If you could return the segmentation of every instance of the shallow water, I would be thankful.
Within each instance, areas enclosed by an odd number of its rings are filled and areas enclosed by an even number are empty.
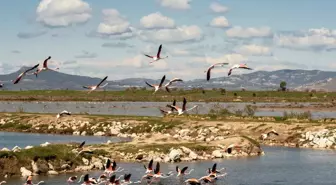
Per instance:
[[[19,147],[23,148],[29,145],[33,145],[34,146],[39,145],[46,142],[53,143],[68,143],[73,142],[80,143],[84,141],[88,144],[92,144],[105,143],[109,140],[112,142],[118,142],[127,140],[129,139],[115,137],[83,136],[62,135],[46,134],[30,134],[26,133],[6,132],[0,132],[0,148],[7,147],[5,148],[11,149],[15,146],[19,146]]]
[[[204,171],[216,161],[218,168],[227,167],[228,176],[216,182],[217,185],[303,185],[327,185],[335,184],[336,162],[335,151],[290,148],[276,147],[264,147],[266,154],[265,156],[240,159],[232,159],[186,163],[172,164],[161,164],[163,172],[174,171],[176,165],[182,167],[187,165],[191,169],[196,169],[186,178],[199,178],[207,174]],[[137,181],[144,172],[143,164],[139,163],[118,163],[119,166],[125,169],[125,172],[132,172],[132,181]],[[80,174],[63,174],[58,176],[46,176],[34,177],[35,182],[43,180],[49,185],[64,185],[67,178],[73,175],[82,175]],[[162,184],[179,184],[175,176],[171,178],[162,180]],[[23,184],[23,179],[18,178],[18,179],[7,180],[9,185],[14,185]],[[100,171],[90,172],[90,175],[97,177],[101,173]],[[124,174],[122,173],[118,173],[117,175]]]
[[[56,114],[64,110],[67,110],[71,112],[76,114],[83,113],[93,114],[112,115],[122,115],[145,116],[162,116],[162,115],[158,108],[161,107],[165,107],[169,102],[10,102],[2,101],[0,104],[0,112],[14,112],[45,113],[52,113]],[[212,102],[208,103],[200,102],[188,102],[187,108],[196,105],[200,106],[189,113],[192,114],[206,114],[215,106],[219,106],[227,108],[231,110],[243,110],[246,105],[255,105],[259,106],[267,104],[272,105],[285,105],[289,103],[238,103],[233,102],[229,103],[220,103]],[[313,110],[312,115],[313,119],[322,118],[336,118],[336,111],[319,111]],[[283,116],[283,110],[266,110],[257,110],[255,114],[257,116]],[[310,105],[315,103],[299,103],[296,105],[301,105],[305,106]],[[287,109],[296,112],[304,112],[303,110],[297,109]],[[178,102],[177,104],[178,106],[182,103]]]

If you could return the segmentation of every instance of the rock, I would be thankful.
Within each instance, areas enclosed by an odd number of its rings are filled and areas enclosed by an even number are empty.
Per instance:
[[[94,136],[104,136],[105,134],[105,132],[100,131],[96,133],[94,133]]]
[[[73,135],[80,135],[80,131],[75,131],[74,130]]]
[[[198,155],[194,152],[192,150],[189,154],[189,158],[191,158],[193,160],[197,160],[198,159]]]
[[[176,162],[180,161],[181,155],[181,154],[180,150],[173,149],[169,154],[170,161],[175,162]]]
[[[166,163],[170,162],[170,157],[169,156],[165,156],[164,159],[165,164]]]
[[[61,167],[62,170],[67,170],[71,168],[72,167],[68,164],[65,164],[61,165]]]
[[[113,128],[112,129],[111,127],[110,132],[112,136],[117,136],[120,132],[121,131]]]
[[[50,170],[54,170],[54,166],[50,163],[48,163],[48,167]]]
[[[82,158],[82,160],[85,165],[89,165],[89,160],[85,158]]]
[[[21,148],[17,146],[13,147],[12,151],[15,152],[20,152],[21,150]]]
[[[92,166],[77,166],[74,171],[77,172],[88,171],[92,169]]]
[[[215,150],[212,152],[212,156],[216,158],[222,158],[223,156],[222,152],[219,150]]]
[[[112,142],[113,141],[109,140],[108,139],[107,144],[111,144]]]
[[[21,176],[25,177],[33,175],[32,174],[32,172],[25,168],[26,167],[22,167],[20,168]]]
[[[182,146],[183,147],[180,147],[183,152],[183,153],[188,154],[191,152],[192,152],[192,150],[186,147]]]
[[[31,149],[34,147],[32,146],[26,146],[25,148],[26,150]]]
[[[51,144],[48,142],[46,142],[42,144],[39,146],[45,147]]]
[[[0,150],[2,151],[8,152],[11,151],[7,148],[5,147]]]
[[[38,167],[36,162],[34,161],[31,162],[32,170],[34,171],[31,171],[35,174],[39,174],[40,172],[39,168]]]
[[[57,171],[51,170],[46,173],[49,175],[58,175],[59,173]]]
[[[136,158],[134,159],[138,160],[142,160],[144,156],[143,154],[137,154]]]
[[[87,132],[85,131],[84,130],[81,134],[81,136],[86,136]]]

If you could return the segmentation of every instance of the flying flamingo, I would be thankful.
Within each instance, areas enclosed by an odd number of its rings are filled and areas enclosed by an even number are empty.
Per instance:
[[[40,72],[50,70],[58,70],[59,68],[58,67],[54,69],[50,69],[48,66],[48,62],[51,58],[51,56],[48,57],[48,58],[44,60],[43,65],[43,67],[41,68],[39,68],[32,74],[36,75],[36,78]]]
[[[206,183],[210,183],[214,182],[212,178],[208,176],[204,176],[199,179],[194,178],[188,179],[184,182],[191,185],[201,185],[202,183],[202,181]]]
[[[19,83],[22,78],[26,75],[26,73],[37,68],[39,65],[38,63],[37,65],[33,66],[33,67],[26,70],[19,75],[13,83],[14,84],[15,84]]]
[[[205,71],[203,72],[207,73],[207,77],[206,75],[207,79],[208,82],[210,79],[211,74],[211,70],[215,68],[217,66],[222,66],[230,64],[228,63],[216,63],[212,65]]]
[[[80,185],[91,185],[96,184],[90,180],[89,175],[90,174],[86,174],[84,177],[83,181],[85,181]]]
[[[122,180],[122,184],[124,185],[128,184],[132,184],[134,182],[130,181],[131,175],[132,174],[125,174],[124,176],[124,180]]]
[[[167,174],[169,175],[163,175],[160,171],[160,164],[161,163],[157,162],[156,167],[154,171],[154,174],[150,183],[151,184],[154,182],[158,182],[161,180],[159,179],[164,179],[169,177],[173,174],[169,173]]]
[[[0,88],[2,88],[4,85],[5,84],[0,84]],[[0,185],[1,185],[1,184],[0,183]]]
[[[149,84],[147,81],[145,83],[149,86],[153,88],[154,88],[154,90],[153,94],[155,94],[160,88],[161,90],[162,85],[165,80],[166,76],[164,75],[161,80],[160,84],[158,85]]]
[[[144,165],[144,167],[146,170],[145,174],[146,172],[146,174],[151,173],[152,173],[153,169],[153,160],[152,158],[148,164],[148,166]]]
[[[168,115],[173,113],[175,109],[173,108],[170,109],[172,110],[168,110],[168,111],[161,108],[160,109],[161,113],[165,115]],[[174,99],[172,106],[175,106],[176,104],[176,100]]]
[[[190,171],[194,171],[193,170],[192,168],[187,174],[186,171],[188,168],[189,167],[185,167],[181,169],[177,166],[176,165],[176,170],[178,174],[177,175],[177,176],[181,176],[188,175],[192,172]]]
[[[71,112],[69,112],[65,110],[63,110],[63,111],[56,115],[56,119],[60,119],[59,118],[64,116],[67,115],[71,115]]]
[[[221,173],[224,169],[225,170],[227,169],[223,168],[219,170],[217,170],[217,163],[215,163],[212,167],[212,169],[209,168],[208,171],[209,175],[208,176],[212,178],[215,178],[219,177],[219,174],[218,176],[217,173]],[[225,176],[226,174],[226,173],[222,175],[220,175],[221,176]]]
[[[168,87],[174,82],[178,82],[179,81],[183,82],[183,80],[179,78],[175,78],[171,80],[165,85],[165,88],[167,92],[171,92],[170,91]]]
[[[119,167],[118,169],[116,169],[117,165],[115,161],[113,161],[112,165],[110,159],[107,159],[106,166],[105,174],[106,173],[110,175],[116,172],[120,172],[124,170]]]
[[[69,179],[67,181],[68,185],[72,184],[70,183],[75,183],[77,179],[77,176],[73,176],[69,177]],[[82,175],[77,183],[80,183],[81,179],[85,176],[83,175]]]
[[[167,56],[163,58],[160,56],[162,48],[162,43],[159,47],[158,51],[156,56],[152,56],[145,54],[144,55],[148,57],[153,59],[154,60],[149,63],[152,63],[156,61],[158,61],[165,58],[168,58],[168,56]]]
[[[32,180],[32,176],[28,176],[24,185],[38,185],[42,183],[44,183],[44,181],[41,181],[36,184],[33,183]]]
[[[178,115],[181,115],[199,106],[196,105],[191,108],[187,109],[186,110],[186,105],[187,101],[185,97],[183,100],[183,104],[182,108],[176,107],[178,106],[171,105],[167,105],[168,107],[173,108],[178,112]]]
[[[279,135],[274,129],[266,133],[261,134],[260,139],[264,140],[272,135],[272,134],[278,136]]]
[[[100,85],[109,77],[107,76],[102,80],[101,81],[101,82],[95,86],[83,86],[83,88],[90,89],[90,92],[89,90],[88,94],[95,90],[99,88],[101,88],[105,87],[108,83],[107,83],[104,85],[100,87]]]
[[[120,178],[125,175],[118,176],[120,177],[117,179],[116,180],[116,175],[112,175],[110,178],[108,183],[106,184],[109,185],[120,185],[121,183]]]
[[[236,64],[232,66],[229,71],[228,76],[230,76],[232,72],[233,69],[239,69],[239,68],[243,69],[252,70],[252,68],[250,68],[246,65],[248,64]]]

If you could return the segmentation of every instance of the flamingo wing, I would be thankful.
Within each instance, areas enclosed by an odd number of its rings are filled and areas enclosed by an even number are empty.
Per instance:
[[[154,57],[146,54],[143,54],[146,56],[150,58],[152,58]]]
[[[182,174],[184,174],[188,168],[189,167],[184,167],[181,171]]]
[[[109,180],[110,183],[114,183],[116,178],[116,176],[114,175],[112,175]]]
[[[22,72],[16,79],[13,83],[15,84],[19,83],[19,82],[22,78],[24,76],[25,72]]]
[[[150,84],[146,81],[145,83],[149,86],[153,88],[155,87],[151,84]]]
[[[232,72],[233,69],[230,69],[228,73],[228,76],[230,76]]]
[[[107,159],[106,165],[106,169],[110,168],[111,164],[111,163],[110,159]]]
[[[252,68],[246,67],[241,67],[241,68],[249,70],[252,70]]]
[[[171,92],[169,88],[168,87],[167,85],[166,88],[165,86],[166,91],[170,93]]]
[[[157,54],[157,58],[160,58],[160,54],[162,49],[162,43],[159,47]]]
[[[26,73],[37,68],[39,65],[40,64],[37,64],[31,68],[26,70],[24,73]]]
[[[85,182],[89,182],[89,174],[86,174],[84,177],[83,181]]]
[[[212,168],[211,172],[214,173],[216,173],[217,163],[215,163]]]
[[[43,65],[44,68],[48,68],[48,65],[47,64],[49,59],[51,59],[51,56],[48,57],[48,58],[44,60]]]
[[[211,73],[211,69],[213,68],[209,68],[207,71],[207,81],[211,80],[210,79]]]
[[[160,82],[159,86],[160,88],[165,80],[166,76],[164,75],[161,80],[161,82]]]
[[[157,162],[156,167],[154,171],[155,174],[159,174],[160,172],[160,164],[161,163]]]
[[[148,169],[151,170],[152,170],[153,164],[153,159],[151,159],[148,165]]]
[[[113,161],[112,166],[112,170],[116,170],[117,165],[115,161]]]
[[[98,87],[109,77],[107,76],[102,80],[101,81],[97,86]]]
[[[91,89],[95,86],[82,86],[83,88],[87,89]]]
[[[183,100],[183,104],[182,109],[184,112],[186,109],[186,105],[187,101],[185,97]]]
[[[85,141],[83,141],[79,146],[78,148],[82,148],[85,144]]]
[[[178,111],[178,107],[171,105],[168,104],[167,107],[172,108],[170,109]]]
[[[179,172],[179,168],[180,167],[176,166],[176,172]]]
[[[124,179],[127,183],[127,181],[130,181],[131,174],[126,174],[124,175]]]

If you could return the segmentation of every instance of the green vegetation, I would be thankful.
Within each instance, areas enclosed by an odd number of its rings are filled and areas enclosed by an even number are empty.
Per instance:
[[[279,102],[283,101],[294,102],[312,102],[331,101],[336,98],[336,92],[314,92],[314,96],[313,99],[310,92],[293,92],[271,91],[228,91],[222,88],[210,90],[205,90],[201,88],[189,90],[173,89],[171,93],[168,93],[164,91],[159,91],[156,95],[152,95],[152,91],[148,90],[132,88],[124,91],[97,91],[87,94],[87,91],[61,90],[43,90],[21,91],[0,91],[0,101],[75,101],[153,101],[151,102],[160,101],[167,101],[167,96],[169,97],[168,101],[175,99],[178,101],[182,101],[183,97],[186,97],[188,101],[205,102],[231,102],[236,100],[237,98],[244,102]],[[285,81],[281,86],[282,87],[286,87]],[[19,109],[18,108],[18,112],[24,111]]]
[[[281,81],[280,86],[280,87],[282,91],[286,91],[287,87],[286,89],[287,83],[285,81]]]
[[[126,128],[121,130],[121,133],[145,133],[160,132],[171,129],[178,125],[182,124],[182,122],[181,121],[173,120],[168,121],[160,120],[149,120],[146,122],[142,123],[135,126]]]

